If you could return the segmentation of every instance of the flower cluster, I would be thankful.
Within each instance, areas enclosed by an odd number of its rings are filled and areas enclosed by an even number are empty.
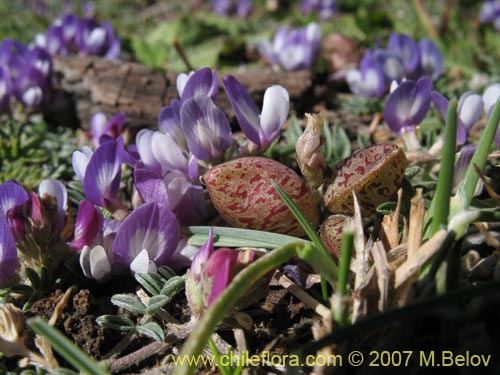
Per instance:
[[[496,30],[500,30],[500,0],[489,0],[482,3],[480,12],[479,17],[479,21],[484,24],[492,23]]]
[[[267,61],[273,65],[277,65],[285,70],[290,71],[304,70],[311,69],[320,56],[321,50],[321,32],[318,23],[311,23],[303,28],[291,29],[284,27],[279,28],[274,37],[272,42],[269,40],[264,40],[259,43],[258,48],[260,53]]]
[[[45,49],[38,47],[33,47],[29,48],[23,44],[17,41],[9,39],[4,39],[0,45],[0,111],[5,112],[11,112],[12,99],[15,99],[25,107],[32,111],[37,111],[43,108],[48,102],[50,98],[50,93],[52,85],[51,80],[52,71],[53,67],[51,58]]]
[[[313,12],[318,15],[319,19],[324,20],[331,18],[335,14],[337,10],[337,5],[335,0],[300,0],[300,10],[304,13],[309,13]]]
[[[206,217],[204,191],[198,180],[199,169],[224,160],[229,151],[239,155],[252,151],[265,149],[277,138],[288,114],[289,100],[287,91],[281,86],[272,86],[265,92],[263,109],[260,115],[248,92],[234,77],[228,76],[222,81],[241,127],[250,141],[235,145],[227,116],[213,103],[219,88],[216,70],[205,68],[194,72],[179,75],[176,81],[180,99],[174,99],[159,112],[159,130],[142,129],[136,136],[136,144],[125,147],[121,132],[125,119],[123,114],[114,115],[109,121],[100,113],[93,117],[91,127],[95,151],[86,146],[73,154],[73,167],[77,176],[82,182],[86,199],[80,205],[75,226],[75,235],[71,244],[80,254],[80,262],[85,275],[96,280],[104,280],[115,274],[128,270],[132,272],[148,272],[167,262],[171,263],[176,256],[186,249],[185,245],[180,236],[180,226],[196,224]],[[122,163],[126,163],[132,167],[136,192],[133,202],[136,207],[130,214],[119,194]],[[104,219],[99,208],[104,208],[113,214],[114,219]]]
[[[387,90],[392,81],[400,82],[404,79],[416,79],[423,76],[427,76],[433,79],[437,78],[441,73],[443,66],[443,58],[437,46],[431,41],[427,39],[421,39],[418,43],[413,39],[406,35],[393,33],[389,38],[386,49],[376,47],[371,50],[367,50],[360,63],[359,69],[352,69],[347,72],[346,79],[352,92],[356,95],[371,98],[382,96]]]
[[[248,17],[252,10],[252,0],[213,0],[212,3],[213,9],[218,15],[223,16],[227,16],[235,14],[240,17]]]
[[[118,59],[120,52],[120,41],[115,36],[111,26],[108,22],[104,22],[101,26],[95,19],[86,17],[82,19],[73,13],[69,13],[60,18],[55,19],[44,34],[38,34],[35,38],[35,44],[46,49],[52,56],[57,55],[68,55],[80,53],[87,55],[93,55],[105,57],[109,59]]]
[[[14,181],[8,181],[0,185],[0,284],[4,284],[10,281],[14,276],[21,260],[24,267],[29,267],[39,271],[42,265],[52,270],[64,259],[69,250],[64,229],[66,225],[67,193],[63,184],[56,180],[46,179],[41,182],[37,194],[33,192],[26,192],[21,185]]]
[[[398,133],[402,133],[406,131],[412,131],[426,116],[432,102],[444,121],[448,110],[448,99],[433,89],[432,81],[426,77],[422,77],[418,81],[408,80],[401,83],[389,96],[386,102],[384,113],[385,120],[390,129]],[[480,120],[484,113],[489,117],[495,104],[500,97],[500,84],[493,84],[486,88],[483,97],[472,91],[468,91],[462,94],[458,102],[457,111],[457,144],[461,145],[465,144],[468,133],[472,126]],[[500,132],[497,132],[495,139],[500,148]]]

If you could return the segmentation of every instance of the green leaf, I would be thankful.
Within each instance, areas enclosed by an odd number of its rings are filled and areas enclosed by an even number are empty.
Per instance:
[[[42,285],[40,277],[36,271],[30,268],[26,268],[25,271],[26,275],[28,278],[30,282],[33,289],[37,290],[41,290],[41,287]]]
[[[247,247],[266,248],[270,249],[294,242],[301,241],[302,239],[296,237],[268,232],[253,230],[236,228],[218,227],[212,227],[214,232],[214,246],[221,247]],[[203,245],[207,240],[210,227],[206,226],[191,226],[186,229],[190,235],[188,243],[192,245],[199,246]]]
[[[170,267],[166,266],[162,266],[158,268],[157,273],[167,280],[177,275],[176,274]]]
[[[155,314],[165,305],[169,302],[171,298],[169,296],[163,295],[156,295],[154,296],[149,299],[146,309],[146,314],[151,315],[151,316]]]
[[[22,284],[18,284],[11,287],[10,290],[13,293],[23,295],[31,295],[34,293],[34,289],[31,287],[27,285]]]
[[[85,374],[94,375],[108,375],[108,372],[103,369],[96,361],[91,358],[71,341],[56,329],[39,317],[38,317],[27,320],[28,326],[40,336],[44,337],[54,349],[58,353],[68,362],[74,367]]]
[[[145,314],[146,306],[136,297],[126,294],[117,294],[111,297],[111,302],[115,305],[126,309],[134,313],[139,314]]]
[[[273,186],[302,227],[317,249],[311,248],[313,249],[307,248],[308,252],[303,254],[308,262],[312,262],[311,265],[319,271],[322,277],[324,277],[333,287],[338,273],[338,266],[328,252],[323,242],[315,230],[311,226],[308,220],[302,213],[295,203],[281,187],[273,181],[272,182]]]
[[[174,276],[166,282],[161,291],[161,294],[164,295],[168,296],[171,298],[184,289],[185,285],[185,278],[183,277],[178,276]]]
[[[122,316],[112,315],[102,315],[97,318],[96,321],[99,325],[109,328],[122,331],[130,332],[135,329],[135,323],[130,319]]]
[[[154,274],[142,273],[136,273],[135,276],[136,281],[138,281],[141,286],[145,289],[152,295],[156,295],[160,294],[161,290],[161,285],[158,281],[153,275]]]
[[[149,322],[142,325],[138,325],[136,328],[137,332],[143,335],[150,337],[159,342],[164,342],[165,338],[165,334],[163,330],[157,323],[153,322]]]

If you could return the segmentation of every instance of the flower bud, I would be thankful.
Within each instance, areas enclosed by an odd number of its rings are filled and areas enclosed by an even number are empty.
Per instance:
[[[322,116],[306,114],[308,121],[304,131],[297,141],[296,146],[297,161],[302,174],[313,188],[321,185],[323,181],[324,170],[326,167],[326,162],[321,147],[324,142],[321,135],[324,122]]]

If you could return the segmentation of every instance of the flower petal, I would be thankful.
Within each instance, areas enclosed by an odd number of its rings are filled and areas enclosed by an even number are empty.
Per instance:
[[[13,277],[17,269],[18,263],[17,249],[13,238],[6,220],[3,216],[0,216],[0,286],[10,281]]]
[[[29,196],[20,184],[10,181],[0,184],[0,217],[5,217],[8,211],[12,208],[17,206],[21,206],[28,200]]]
[[[217,94],[218,88],[217,75],[216,71],[209,68],[202,68],[189,77],[184,87],[181,97],[181,102],[184,102],[189,99],[198,96],[206,96],[214,99]]]
[[[260,140],[261,138],[261,147],[265,148],[269,146],[279,134],[280,130],[287,118],[289,110],[289,97],[288,92],[283,86],[275,85],[267,89],[264,95],[262,112],[260,117],[261,133]]]
[[[260,121],[257,107],[246,89],[234,76],[229,75],[222,80],[222,84],[227,94],[239,124],[242,130],[248,139],[260,146],[260,138],[259,134],[260,130]]]

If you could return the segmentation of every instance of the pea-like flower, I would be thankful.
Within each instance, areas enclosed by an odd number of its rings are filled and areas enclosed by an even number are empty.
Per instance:
[[[180,239],[180,226],[173,212],[165,206],[161,206],[155,203],[149,203],[136,208],[123,222],[118,229],[113,245],[113,252],[114,258],[113,265],[119,270],[129,270],[134,273],[139,272],[147,273],[156,271],[157,267],[165,264],[174,252]]]
[[[304,70],[311,69],[320,56],[321,48],[321,32],[318,23],[311,23],[303,28],[293,29],[289,29],[285,27],[281,27],[276,33],[272,42],[265,40],[258,45],[260,54],[272,64],[281,66],[284,70],[291,71]]]
[[[431,101],[431,97],[432,81],[427,77],[422,77],[418,81],[408,80],[401,83],[389,96],[386,102],[384,110],[384,117],[389,128],[395,132],[400,133],[411,130],[424,119],[430,107]]]
[[[346,75],[346,79],[352,92],[356,95],[369,98],[382,96],[386,89],[384,73],[381,66],[377,60],[373,57],[371,52],[367,51],[361,61],[359,69],[350,69]]]
[[[259,114],[256,106],[245,87],[234,77],[230,75],[222,80],[224,88],[228,96],[241,128],[245,135],[261,149],[266,149],[279,135],[281,128],[285,122],[288,115],[289,107],[289,96],[287,91],[284,87],[277,85],[272,86],[266,90],[264,95],[262,112]]]

